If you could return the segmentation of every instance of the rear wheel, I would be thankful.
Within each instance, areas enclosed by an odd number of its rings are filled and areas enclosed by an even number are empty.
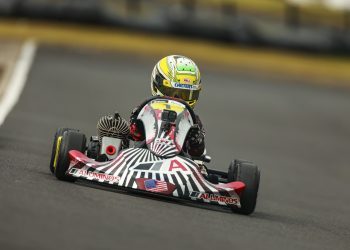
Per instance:
[[[259,186],[260,178],[260,172],[257,166],[251,162],[238,160],[234,160],[230,165],[228,172],[228,181],[231,182],[235,181],[239,181],[243,182],[246,186],[244,190],[240,196],[241,208],[236,207],[232,207],[233,212],[236,212],[242,214],[248,215],[254,212],[256,204]]]
[[[60,140],[59,145],[57,152],[56,159],[56,165],[54,169],[54,175],[60,180],[68,181],[72,182],[75,181],[75,178],[66,175],[66,172],[69,166],[70,161],[69,156],[69,154],[68,154],[70,150],[77,150],[83,153],[85,152],[86,146],[86,136],[82,133],[75,131],[69,130],[64,132]]]

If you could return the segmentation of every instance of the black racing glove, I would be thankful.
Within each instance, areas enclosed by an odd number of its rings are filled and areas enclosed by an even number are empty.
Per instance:
[[[188,141],[190,145],[190,146],[194,146],[201,145],[204,141],[204,134],[202,130],[200,128],[198,124],[197,124],[193,126],[192,126],[188,134]]]

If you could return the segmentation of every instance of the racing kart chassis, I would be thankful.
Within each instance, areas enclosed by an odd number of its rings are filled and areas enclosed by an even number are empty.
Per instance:
[[[235,160],[231,163],[227,173],[222,171],[207,169],[208,175],[206,177],[201,174],[196,163],[189,159],[179,156],[168,159],[158,159],[144,148],[133,148],[122,151],[118,157],[112,161],[102,162],[98,162],[93,159],[89,158],[84,154],[86,147],[84,144],[86,140],[84,135],[76,130],[64,129],[59,129],[58,132],[64,131],[61,136],[56,136],[54,144],[52,158],[50,166],[51,172],[60,180],[73,182],[79,179],[86,180],[126,190],[139,191],[157,195],[198,202],[207,203],[229,207],[234,212],[248,215],[254,212],[259,185],[260,176],[260,172],[255,165],[247,161]],[[142,154],[147,155],[148,152],[151,161],[144,163],[135,161],[136,156]],[[216,184],[210,182],[208,176],[212,176]]]
[[[96,161],[96,152],[92,158],[86,145],[86,136],[82,133],[75,129],[61,128],[57,130],[54,139],[50,165],[50,171],[60,180],[72,182],[81,179],[96,182],[101,184],[128,190],[137,191],[196,202],[218,205],[231,208],[233,212],[249,215],[255,211],[260,179],[260,171],[256,165],[248,161],[236,160],[232,161],[227,172],[209,169],[203,174],[201,170],[205,161],[209,162],[210,158],[204,156],[196,160],[192,159],[181,153],[183,143],[190,128],[193,124],[190,108],[180,102],[171,101],[158,98],[157,100],[149,101],[142,110],[139,117],[145,123],[147,147],[134,147],[121,150],[119,139],[103,136],[100,151],[109,156],[105,161]],[[173,116],[171,123],[164,119],[164,114]],[[90,140],[90,144],[95,142]]]

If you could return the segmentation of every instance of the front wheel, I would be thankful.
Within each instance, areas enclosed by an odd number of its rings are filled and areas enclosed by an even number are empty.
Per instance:
[[[60,128],[58,129],[57,129],[56,133],[55,133],[53,142],[52,151],[49,168],[51,173],[54,174],[55,169],[57,162],[58,153],[60,144],[63,136],[64,132],[69,131],[75,131],[77,132],[79,130],[67,128]]]
[[[240,181],[244,183],[246,187],[240,196],[241,208],[236,207],[232,207],[233,212],[248,215],[254,212],[256,205],[257,198],[260,180],[260,171],[256,165],[247,161],[235,160],[229,165],[228,176],[228,181],[231,182],[236,181]]]
[[[70,161],[69,156],[69,151],[72,150],[77,150],[83,153],[85,152],[86,146],[86,136],[82,133],[75,131],[65,131],[60,141],[60,145],[59,145],[56,158],[57,158],[56,167],[55,165],[54,171],[54,175],[60,180],[74,182],[75,180],[76,179],[72,177],[65,174],[68,169]]]

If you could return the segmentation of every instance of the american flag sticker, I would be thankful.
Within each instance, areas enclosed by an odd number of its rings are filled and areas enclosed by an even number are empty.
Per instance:
[[[159,181],[151,179],[144,181],[145,188],[147,191],[154,192],[164,192],[168,191],[167,182],[163,181]]]

